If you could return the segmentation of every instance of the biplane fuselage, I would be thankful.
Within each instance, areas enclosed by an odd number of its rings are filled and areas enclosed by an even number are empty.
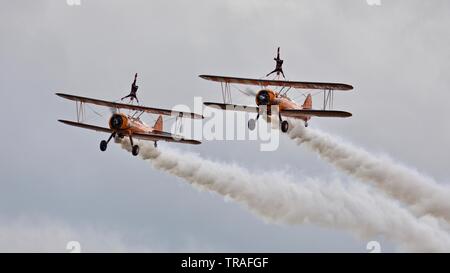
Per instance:
[[[282,95],[277,92],[273,91],[269,89],[262,89],[257,93],[255,97],[255,101],[258,106],[267,106],[268,115],[266,116],[270,116],[270,106],[278,106],[278,111],[290,110],[294,110],[311,109],[312,105],[312,100],[311,96],[307,96],[304,105],[299,104],[288,97],[284,95]],[[306,123],[312,117],[308,115],[300,116],[299,115],[298,119],[303,119]]]
[[[114,131],[120,136],[127,136],[132,135],[136,133],[150,133],[156,130],[155,128],[147,125],[140,120],[140,119],[129,116],[122,113],[113,114],[109,120],[109,127]],[[157,128],[158,121],[155,125]],[[157,130],[161,131],[162,127]]]

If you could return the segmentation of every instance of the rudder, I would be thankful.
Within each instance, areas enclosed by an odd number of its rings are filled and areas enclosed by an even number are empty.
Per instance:
[[[302,107],[304,109],[312,109],[312,98],[311,94],[307,94],[309,95],[307,96]]]
[[[162,115],[159,115],[159,116],[155,123],[153,127],[153,129],[159,131],[163,131],[163,120]]]

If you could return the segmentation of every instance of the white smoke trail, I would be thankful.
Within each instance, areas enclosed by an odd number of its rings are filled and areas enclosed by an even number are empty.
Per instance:
[[[253,174],[244,169],[237,166],[209,161],[192,154],[180,153],[174,150],[158,150],[147,144],[141,144],[141,155],[143,159],[149,160],[155,168],[169,173],[187,181],[196,187],[214,192],[237,202],[268,221],[287,224],[301,224],[311,222],[325,227],[338,228],[350,231],[362,237],[381,235],[399,244],[401,249],[411,251],[424,251],[437,252],[450,251],[450,238],[448,234],[440,229],[436,219],[429,217],[417,219],[408,211],[400,207],[393,201],[379,194],[368,192],[367,187],[357,184],[345,186],[338,182],[327,184],[322,183],[313,179],[308,179],[302,184],[292,183],[292,179],[281,173],[263,173]],[[125,140],[121,143],[123,148],[130,150],[129,142]]]
[[[324,159],[338,168],[360,180],[370,182],[394,198],[408,205],[414,214],[420,216],[429,214],[450,221],[450,188],[438,184],[432,179],[421,174],[417,171],[399,164],[388,158],[381,156],[376,156],[330,135],[315,129],[305,128],[301,122],[293,122],[293,129],[289,132],[289,136],[299,144],[303,144],[320,155]]]

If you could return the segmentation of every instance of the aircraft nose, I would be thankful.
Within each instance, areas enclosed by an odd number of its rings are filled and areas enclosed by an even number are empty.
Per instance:
[[[111,117],[110,124],[112,129],[120,129],[122,125],[123,121],[122,116],[118,115],[114,115]]]
[[[268,105],[270,103],[270,99],[269,95],[267,91],[260,91],[257,96],[257,104],[260,105]]]

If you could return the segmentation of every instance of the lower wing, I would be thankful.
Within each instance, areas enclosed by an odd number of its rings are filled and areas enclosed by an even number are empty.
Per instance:
[[[87,124],[72,121],[64,120],[58,120],[58,121],[68,125],[78,127],[92,130],[102,132],[108,133],[112,133],[114,132],[112,129],[108,128],[101,127]]]
[[[302,110],[282,110],[280,114],[287,117],[296,118],[302,118],[310,116],[319,117],[326,117],[347,118],[352,116],[351,113],[342,111],[324,110],[300,109]],[[254,106],[239,105],[218,103],[206,102],[205,101],[204,105],[210,107],[215,107],[223,110],[238,111],[253,113],[258,113],[258,107]]]
[[[204,105],[209,107],[218,108],[223,110],[238,111],[253,113],[258,113],[258,107],[254,106],[239,105],[231,104],[216,103],[210,102],[205,102]]]
[[[161,131],[155,131],[151,133],[132,133],[132,137],[139,139],[153,141],[161,141],[174,142],[188,144],[200,144],[201,142],[196,140],[188,139],[183,138],[182,136],[174,135],[170,133]],[[109,133],[113,133],[113,129],[102,127],[72,121],[64,120],[57,120],[65,124],[73,126],[92,130],[97,131]]]
[[[131,135],[135,138],[144,140],[157,141],[162,140],[160,141],[173,142],[187,144],[191,144],[196,145],[202,143],[199,141],[190,139],[186,139],[181,136],[172,134],[167,132],[153,132],[151,133],[134,133]]]
[[[310,116],[319,117],[328,117],[343,118],[347,118],[352,116],[352,114],[348,112],[341,111],[327,110],[317,110],[307,109],[304,109],[300,110],[282,110],[281,113],[282,116],[294,118],[302,118]]]

